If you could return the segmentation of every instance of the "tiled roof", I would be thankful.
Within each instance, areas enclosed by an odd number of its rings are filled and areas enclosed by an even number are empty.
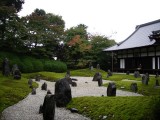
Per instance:
[[[136,29],[135,30],[128,38],[121,42],[111,47],[104,49],[104,51],[113,51],[117,50],[128,49],[133,48],[147,46],[152,45],[157,41],[153,40],[150,40],[148,36],[149,36],[153,33],[151,32],[154,31],[160,30],[160,19],[158,20],[147,23],[136,26]]]

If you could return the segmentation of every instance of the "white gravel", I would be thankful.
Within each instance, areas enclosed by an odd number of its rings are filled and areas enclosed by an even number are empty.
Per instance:
[[[40,87],[36,89],[37,94],[36,95],[32,95],[30,94],[23,100],[14,105],[7,108],[2,112],[2,116],[1,120],[43,120],[43,118],[42,114],[39,114],[39,106],[44,103],[43,102],[44,98],[46,94],[46,91],[42,90],[41,91],[41,86],[45,81],[47,84],[47,89],[49,89],[53,94],[54,92],[54,90],[55,82],[50,82],[42,80],[39,83],[38,81],[39,86]],[[93,77],[73,77],[71,78],[75,78],[79,81],[74,81],[77,83],[77,87],[71,87],[72,95],[72,97],[87,96],[102,96],[102,95],[106,96],[107,87],[98,87],[98,83],[94,81],[92,81]],[[90,120],[90,118],[87,118],[81,115],[76,113],[72,113],[68,110],[64,108],[56,108],[55,111],[55,120]],[[136,93],[117,90],[116,92],[116,96],[143,96],[141,95]],[[103,83],[108,82],[110,82],[105,80]]]

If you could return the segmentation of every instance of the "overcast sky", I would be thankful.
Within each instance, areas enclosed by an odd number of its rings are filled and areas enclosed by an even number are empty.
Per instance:
[[[98,34],[107,36],[113,39],[117,42],[119,42],[125,39],[133,32],[134,32],[136,25],[142,24],[148,22],[160,19],[160,0],[25,0],[25,4],[23,4],[23,8],[19,14],[21,16],[25,16],[30,14],[37,8],[45,10],[48,13],[52,13],[56,15],[62,16],[62,18],[65,22],[66,29],[71,27],[76,26],[79,24],[84,24],[88,27],[87,31],[93,34]]]

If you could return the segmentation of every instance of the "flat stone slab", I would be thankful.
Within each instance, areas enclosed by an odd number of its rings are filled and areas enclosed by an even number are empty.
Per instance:
[[[134,80],[124,79],[120,81],[125,81],[136,82],[142,82],[140,81]]]

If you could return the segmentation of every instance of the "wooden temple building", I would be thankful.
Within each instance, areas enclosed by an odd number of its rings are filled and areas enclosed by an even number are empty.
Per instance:
[[[104,51],[113,53],[112,54],[112,58],[115,57],[117,58],[116,61],[112,60],[112,71],[117,72],[126,72],[128,71],[133,72],[137,70],[138,70],[142,73],[146,73],[146,72],[154,74],[158,72],[160,73],[160,19],[155,21],[154,21],[143,24],[136,26],[135,31],[127,38],[123,41],[111,47],[104,49]]]

